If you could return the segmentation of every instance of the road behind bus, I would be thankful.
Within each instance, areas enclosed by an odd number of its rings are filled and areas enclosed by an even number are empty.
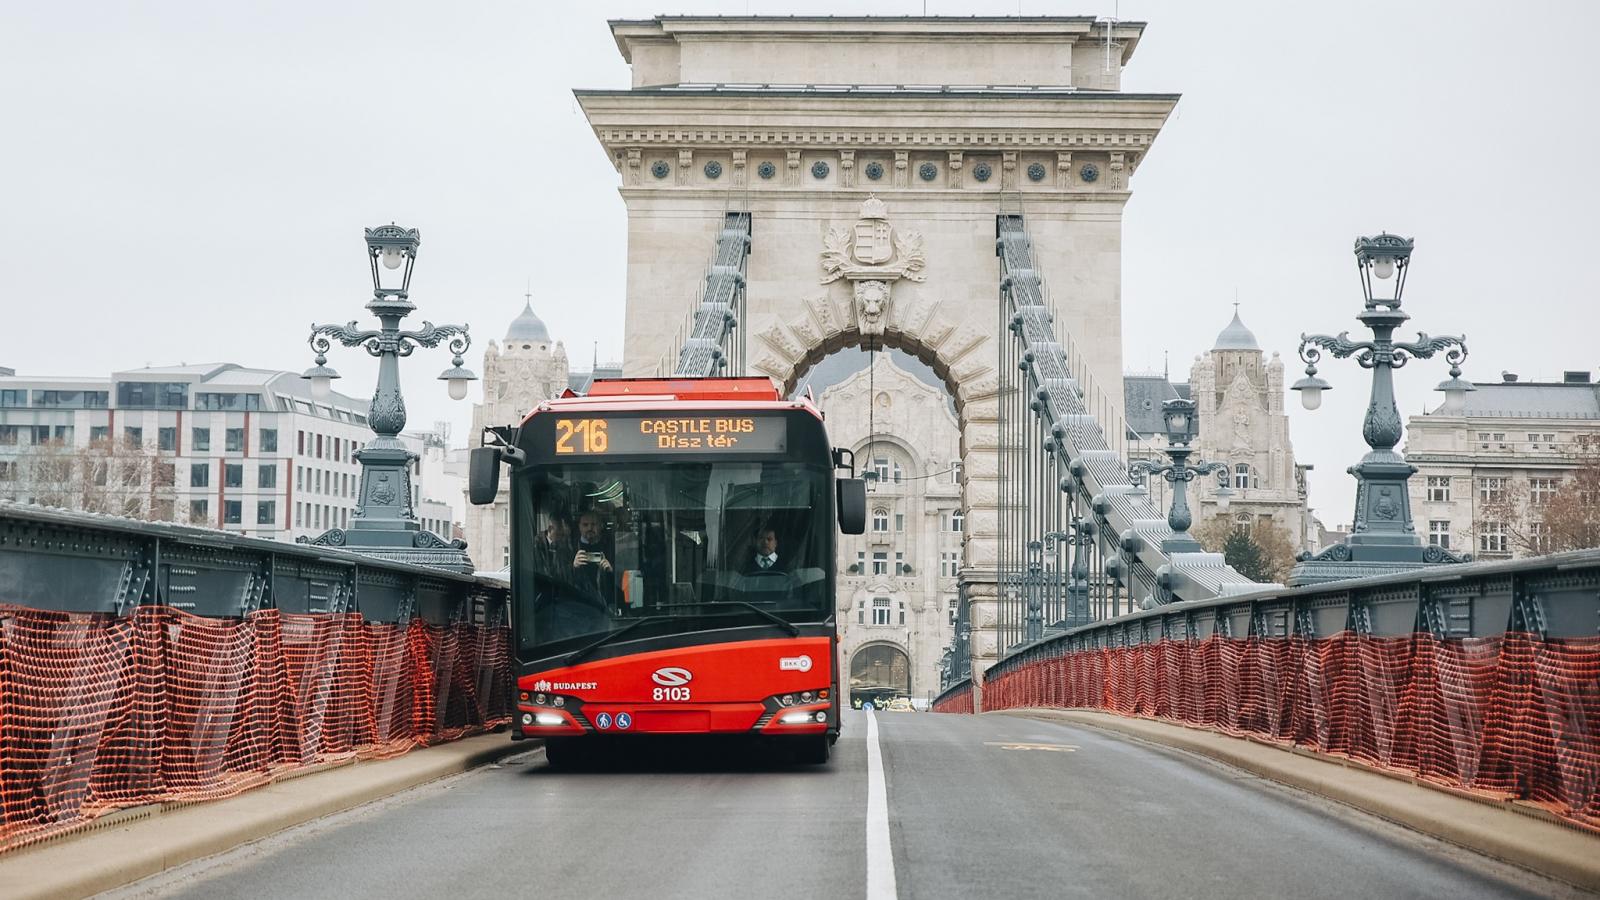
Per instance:
[[[117,896],[414,898],[521,897],[873,897],[869,883],[903,897],[1507,897],[1565,891],[1402,829],[1218,765],[1082,727],[1002,716],[876,713],[885,813],[872,812],[868,714],[848,710],[832,763],[822,768],[789,768],[741,752],[667,766],[642,763],[608,771],[551,771],[536,752],[315,823],[120,891]]]

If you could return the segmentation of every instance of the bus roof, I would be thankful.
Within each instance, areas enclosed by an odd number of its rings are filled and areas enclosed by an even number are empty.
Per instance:
[[[587,395],[580,395],[568,389],[558,398],[542,403],[525,417],[524,422],[543,411],[563,410],[568,412],[597,411],[615,412],[635,410],[657,412],[684,409],[713,410],[753,410],[804,409],[821,420],[821,414],[809,397],[786,401],[769,378],[761,377],[721,377],[717,378],[630,378],[596,379]]]

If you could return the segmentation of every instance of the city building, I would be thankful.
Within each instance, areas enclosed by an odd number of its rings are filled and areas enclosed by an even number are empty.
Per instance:
[[[1409,419],[1404,450],[1407,459],[1417,470],[1408,483],[1416,529],[1430,543],[1487,560],[1534,555],[1550,549],[1542,511],[1580,462],[1575,451],[1584,435],[1600,441],[1600,388],[1589,371],[1567,371],[1560,382],[1523,381],[1507,372],[1501,382],[1475,383],[1459,413],[1447,412],[1443,406]]]
[[[315,536],[331,527],[347,527],[356,506],[360,467],[353,456],[373,435],[366,423],[367,402],[335,393],[324,399],[313,398],[308,383],[295,373],[215,363],[139,369],[112,373],[109,377],[54,377],[0,376],[0,498],[120,515],[208,526],[251,536],[283,540]],[[450,506],[437,500],[418,464],[413,465],[413,505],[423,527],[446,537],[454,532]],[[428,440],[423,435],[403,434],[400,439],[420,457]]]
[[[490,340],[482,358],[482,402],[474,406],[469,447],[483,446],[483,432],[486,427],[516,425],[540,403],[558,396],[567,389],[584,394],[596,378],[621,377],[621,363],[598,364],[587,371],[572,371],[563,341],[553,340],[546,325],[532,309],[531,295],[525,295],[525,308],[512,320],[501,342]],[[492,504],[465,508],[465,537],[479,569],[489,571],[510,568],[510,493],[502,492]],[[459,461],[451,465],[459,473]],[[464,482],[457,492],[464,492]]]
[[[1192,399],[1198,404],[1199,430],[1194,445],[1197,459],[1227,463],[1229,484],[1235,492],[1227,513],[1239,527],[1249,529],[1264,520],[1271,520],[1286,532],[1297,549],[1314,552],[1320,547],[1320,525],[1309,512],[1306,474],[1310,467],[1296,463],[1284,403],[1284,367],[1276,351],[1267,360],[1253,333],[1243,323],[1236,308],[1232,321],[1220,332],[1211,350],[1194,358],[1187,383],[1172,383],[1166,374],[1133,374],[1123,378],[1129,431],[1139,439],[1132,455],[1165,463],[1166,438],[1161,403],[1174,398]],[[1219,514],[1215,497],[1217,486],[1214,476],[1197,480],[1190,488],[1196,526]]]
[[[870,364],[822,391],[820,401],[832,443],[853,450],[858,471],[870,474],[867,532],[860,536],[842,536],[839,545],[838,619],[840,624],[840,670],[856,699],[899,696],[924,699],[939,693],[939,660],[954,631],[964,533],[961,499],[960,430],[946,390],[919,379],[886,353],[876,353]]]

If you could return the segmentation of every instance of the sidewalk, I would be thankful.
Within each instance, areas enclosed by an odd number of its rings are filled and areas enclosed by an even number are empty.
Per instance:
[[[322,817],[351,808],[539,746],[537,741],[512,742],[504,733],[482,735],[411,752],[388,760],[354,761],[285,779],[224,800],[126,810],[103,817],[111,823],[0,856],[0,896],[12,900],[81,898],[127,884]]]
[[[1164,722],[1083,710],[1017,709],[995,712],[1095,727],[1201,755],[1300,790],[1312,793],[1473,851],[1593,891],[1600,890],[1600,836],[1492,800],[1472,798],[1418,782],[1402,774],[1386,775],[1336,758]]]

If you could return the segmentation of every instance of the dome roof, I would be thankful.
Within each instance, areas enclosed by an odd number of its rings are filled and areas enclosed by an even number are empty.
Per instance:
[[[533,311],[531,307],[531,298],[526,303],[524,311],[515,318],[506,332],[505,339],[506,343],[521,342],[548,342],[550,338],[546,325]]]
[[[1260,348],[1254,335],[1241,321],[1236,305],[1235,312],[1231,322],[1218,336],[1213,350],[1243,350],[1260,352]]]

